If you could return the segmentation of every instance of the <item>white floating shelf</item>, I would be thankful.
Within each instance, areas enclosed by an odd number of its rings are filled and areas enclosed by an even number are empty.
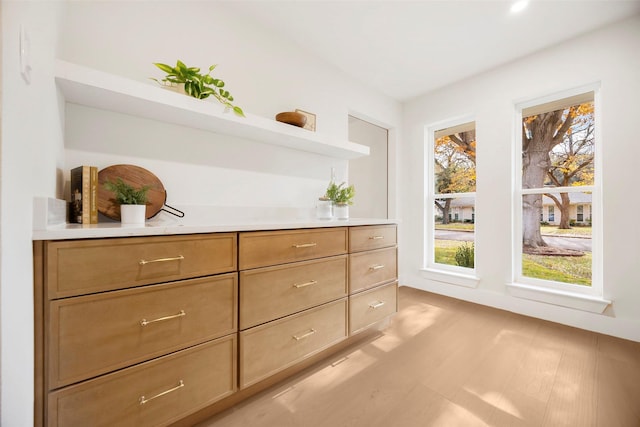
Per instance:
[[[56,82],[67,102],[199,129],[221,134],[234,136],[265,143],[344,159],[351,159],[368,155],[370,147],[347,141],[337,142],[320,134],[247,113],[245,118],[238,117],[231,112],[225,112],[223,107],[215,103],[200,100],[158,87],[152,84],[147,84],[64,61],[58,60],[56,64]]]

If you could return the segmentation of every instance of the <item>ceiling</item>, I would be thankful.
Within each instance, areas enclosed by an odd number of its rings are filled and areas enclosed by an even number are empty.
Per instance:
[[[393,0],[354,0],[350,1],[292,0],[285,1],[271,0],[236,0],[230,4],[250,19],[272,31],[301,45],[307,52],[311,52],[355,78],[400,101],[405,101],[435,89],[474,75],[602,26],[618,21],[640,12],[640,0],[532,0],[524,10],[518,13],[509,12],[513,1],[505,0],[427,0],[415,1]]]

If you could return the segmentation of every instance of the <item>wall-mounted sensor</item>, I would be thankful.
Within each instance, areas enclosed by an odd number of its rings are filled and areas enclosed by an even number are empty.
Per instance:
[[[31,49],[29,36],[25,28],[21,24],[20,29],[20,43],[19,47],[20,67],[20,71],[23,78],[28,85],[31,81],[31,72],[30,51]]]

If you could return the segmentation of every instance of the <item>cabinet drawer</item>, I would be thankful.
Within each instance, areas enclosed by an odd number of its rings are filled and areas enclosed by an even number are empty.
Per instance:
[[[235,233],[176,236],[102,239],[78,241],[58,241],[46,243],[47,270],[45,276],[48,298],[52,299],[116,289],[122,289],[147,284],[164,282],[227,272],[236,271],[236,256],[237,238]]]
[[[239,268],[242,270],[325,257],[347,253],[347,237],[348,229],[344,227],[334,228],[276,231],[239,233]]]
[[[350,334],[356,333],[389,316],[397,311],[397,282],[386,285],[363,292],[351,297],[349,301],[349,328]]]
[[[180,352],[50,393],[48,400],[48,426],[121,426],[126,427],[165,426],[235,392],[236,364],[236,335],[234,334]]]
[[[261,268],[240,272],[240,329],[244,329],[344,297],[347,295],[347,255],[289,264],[282,266]]]
[[[397,251],[396,247],[377,250],[350,254],[349,259],[350,266],[349,271],[349,283],[350,293],[357,292],[387,282],[397,279]]]
[[[375,226],[365,226],[351,227],[349,233],[349,252],[357,252],[394,246],[397,244],[397,225],[377,225]]]
[[[257,382],[285,368],[346,338],[347,334],[347,299],[345,298],[283,319],[240,332],[240,388],[245,387]]]
[[[136,363],[237,331],[237,273],[229,273],[224,275],[99,294],[51,301],[49,312],[49,390]]]

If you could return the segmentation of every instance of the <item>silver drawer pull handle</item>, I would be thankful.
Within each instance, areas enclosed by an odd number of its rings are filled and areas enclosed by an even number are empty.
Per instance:
[[[370,237],[368,238],[372,240],[377,240],[384,239],[384,236],[372,236]]]
[[[293,287],[297,288],[301,288],[317,284],[318,282],[315,280],[311,280],[311,281],[303,283],[298,284],[294,284]]]
[[[383,269],[385,266],[381,264],[379,264],[377,265],[371,266],[369,269],[373,271]]]
[[[308,337],[316,333],[316,330],[312,328],[309,331],[299,336],[295,335],[292,337],[297,341],[298,341]]]
[[[155,399],[170,393],[179,389],[185,386],[183,380],[179,380],[179,384],[177,386],[160,393],[151,397],[147,398],[144,395],[139,398],[139,405],[143,405]]]
[[[370,303],[369,306],[370,308],[375,309],[382,307],[384,304],[385,306],[385,302],[381,301],[376,301],[378,302]]]
[[[140,322],[140,326],[145,326],[151,323],[153,323],[168,320],[186,316],[186,312],[182,309],[180,312],[174,315],[167,316],[151,320],[147,320],[143,318]]]
[[[313,247],[317,246],[317,243],[313,242],[312,243],[298,244],[291,245],[293,246],[291,247],[298,248],[304,248]]]
[[[139,265],[144,265],[152,263],[161,262],[176,261],[183,260],[185,259],[183,255],[180,255],[176,257],[161,258],[152,260],[146,260],[142,259],[139,261]]]

